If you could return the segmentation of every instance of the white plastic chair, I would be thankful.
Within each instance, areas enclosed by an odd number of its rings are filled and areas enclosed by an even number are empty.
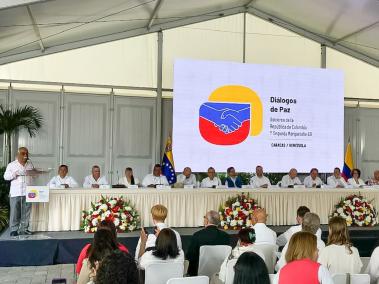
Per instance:
[[[348,280],[348,275],[345,273],[336,273],[332,275],[332,277],[334,284],[347,284]]]
[[[233,284],[235,271],[234,272],[234,267],[238,259],[233,259],[229,260],[226,267],[226,271],[225,284]]]
[[[167,284],[209,284],[209,278],[206,276],[198,276],[194,277],[176,278],[172,278],[167,281]]]
[[[219,272],[221,266],[226,257],[230,255],[232,248],[226,245],[216,245],[212,246],[200,246],[199,262],[198,271],[198,275],[207,276],[211,278],[213,274]]]
[[[269,274],[270,283],[273,284],[274,284],[275,276],[275,274]]]
[[[370,284],[370,275],[368,274],[350,274],[350,284]]]
[[[362,266],[361,273],[366,273],[366,270],[370,260],[370,257],[360,257],[361,260],[363,265]]]
[[[145,284],[166,284],[167,281],[172,278],[178,278],[183,277],[184,266],[183,263],[156,263],[148,265],[145,269]]]
[[[257,251],[261,252],[264,256],[265,258],[264,260],[269,273],[270,274],[274,273],[274,270],[277,257],[278,245],[268,244],[259,243],[254,245],[254,250]]]

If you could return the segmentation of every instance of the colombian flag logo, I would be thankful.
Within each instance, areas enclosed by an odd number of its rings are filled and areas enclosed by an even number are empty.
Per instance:
[[[262,130],[263,114],[263,109],[261,101],[256,92],[244,86],[232,85],[228,85],[215,89],[209,97],[207,102],[202,104],[199,110],[199,131],[204,140],[212,144],[219,145],[235,145],[241,143],[249,136],[258,136]]]

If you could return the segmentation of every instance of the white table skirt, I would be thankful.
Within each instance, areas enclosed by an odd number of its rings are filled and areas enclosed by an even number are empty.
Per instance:
[[[82,216],[82,210],[89,210],[91,202],[97,202],[101,196],[123,196],[131,201],[141,216],[141,225],[146,226],[153,226],[150,211],[151,207],[157,204],[164,204],[168,209],[167,225],[174,227],[195,227],[203,225],[203,217],[207,210],[218,210],[219,206],[229,197],[234,196],[238,193],[249,192],[250,196],[258,200],[258,204],[267,209],[269,225],[290,225],[296,223],[296,211],[299,206],[304,205],[309,207],[311,211],[319,214],[322,224],[327,224],[334,207],[341,199],[352,193],[360,193],[369,200],[373,200],[373,205],[379,209],[379,189],[373,189],[267,189],[243,189],[239,190],[231,189],[149,189],[142,188],[138,189],[68,189],[50,190],[50,203],[33,204],[31,216],[31,225],[33,231],[62,231],[79,230]]]

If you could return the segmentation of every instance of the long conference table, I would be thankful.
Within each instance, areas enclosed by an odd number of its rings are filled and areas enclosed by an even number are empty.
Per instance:
[[[335,206],[341,199],[352,193],[360,193],[374,204],[375,208],[379,208],[379,189],[282,189],[278,188],[260,189],[151,189],[144,188],[132,189],[120,188],[106,189],[55,189],[50,190],[49,203],[35,203],[32,207],[31,219],[32,231],[75,231],[80,229],[82,211],[90,208],[91,202],[98,202],[102,196],[117,197],[122,196],[132,202],[141,217],[141,225],[146,227],[153,226],[150,211],[151,207],[157,204],[164,204],[168,209],[167,224],[172,227],[197,227],[203,225],[203,216],[209,210],[218,210],[220,205],[224,203],[227,199],[243,192],[248,193],[252,198],[257,199],[259,206],[266,208],[268,215],[268,225],[290,225],[296,223],[296,211],[299,206],[304,205],[309,207],[311,211],[319,214],[322,224],[327,224],[329,217],[333,211]]]

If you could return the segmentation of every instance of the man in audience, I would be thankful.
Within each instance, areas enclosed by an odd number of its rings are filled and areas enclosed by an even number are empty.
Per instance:
[[[79,187],[77,182],[70,176],[66,175],[68,174],[68,166],[66,165],[60,165],[58,171],[58,175],[52,178],[48,184],[47,186],[48,186],[51,188],[59,188],[62,186],[64,186],[66,188],[75,188]]]
[[[184,185],[193,185],[195,188],[196,186],[197,180],[196,182],[196,177],[193,173],[192,175],[192,171],[190,167],[185,167],[182,174],[179,174],[177,177],[177,183],[180,183]]]
[[[167,208],[164,206],[159,204],[152,207],[151,210],[152,219],[154,224],[154,229],[159,231],[165,228],[168,228],[167,224],[165,224],[165,222],[168,212]],[[148,234],[148,235],[146,243],[146,250],[155,246],[156,238],[157,238],[154,231]],[[176,236],[179,249],[181,249],[182,245],[181,238],[178,232],[172,229]],[[135,255],[135,260],[138,261],[138,256],[140,248],[141,240],[142,239],[139,239],[137,245]]]
[[[167,176],[162,175],[162,171],[161,166],[160,164],[156,164],[153,169],[153,173],[151,174],[146,175],[142,182],[142,186],[145,187],[150,187],[154,188],[158,185],[169,185],[168,181],[166,177]]]
[[[344,188],[348,185],[347,184],[343,177],[342,179],[341,172],[340,168],[336,167],[334,170],[333,175],[328,177],[327,180],[327,185],[331,186],[335,188]]]
[[[101,176],[101,173],[100,168],[98,165],[94,165],[92,168],[92,174],[88,176],[86,176],[84,181],[83,186],[85,188],[99,188],[101,184],[102,185],[107,185],[108,183],[108,182],[105,176]]]
[[[371,185],[379,185],[379,170],[375,170],[374,173],[374,177],[368,181],[368,184]]]
[[[276,245],[276,233],[272,230],[266,226],[267,218],[267,214],[265,209],[264,208],[260,208],[253,211],[251,220],[254,230],[255,230],[256,238],[255,244],[265,243],[272,244]]]
[[[242,186],[242,181],[241,179],[237,174],[234,168],[235,167],[229,167],[227,170],[227,177],[225,183],[225,185],[229,188],[241,188]]]
[[[310,172],[310,175],[308,176],[304,179],[304,183],[305,187],[310,188],[320,188],[323,183],[321,179],[318,176],[318,169],[316,168],[312,168]]]
[[[271,186],[271,184],[268,178],[263,175],[263,167],[259,165],[256,168],[256,175],[251,178],[250,181],[250,185],[254,188],[267,188]]]
[[[300,206],[297,210],[297,215],[296,220],[298,224],[299,225],[292,226],[289,228],[282,234],[277,238],[277,245],[281,247],[282,246],[286,245],[286,244],[290,239],[294,233],[300,232],[302,230],[302,226],[304,215],[309,212],[311,212],[309,208],[305,206]],[[316,235],[318,239],[321,239],[321,234],[322,232],[320,228],[317,231]]]
[[[198,271],[199,257],[200,247],[204,245],[230,245],[230,236],[225,232],[218,229],[220,222],[219,213],[213,210],[206,213],[204,217],[204,224],[205,228],[197,232],[192,236],[187,252],[186,257],[189,261],[188,275],[192,276],[196,276]]]
[[[281,187],[286,188],[292,188],[296,185],[300,185],[302,184],[300,180],[297,176],[297,170],[294,168],[292,168],[289,172],[289,174],[284,176],[283,177],[281,183]]]
[[[201,182],[201,187],[204,188],[215,188],[218,186],[222,185],[221,181],[216,175],[215,169],[213,167],[209,167],[207,172],[208,176],[208,177],[203,179]]]

